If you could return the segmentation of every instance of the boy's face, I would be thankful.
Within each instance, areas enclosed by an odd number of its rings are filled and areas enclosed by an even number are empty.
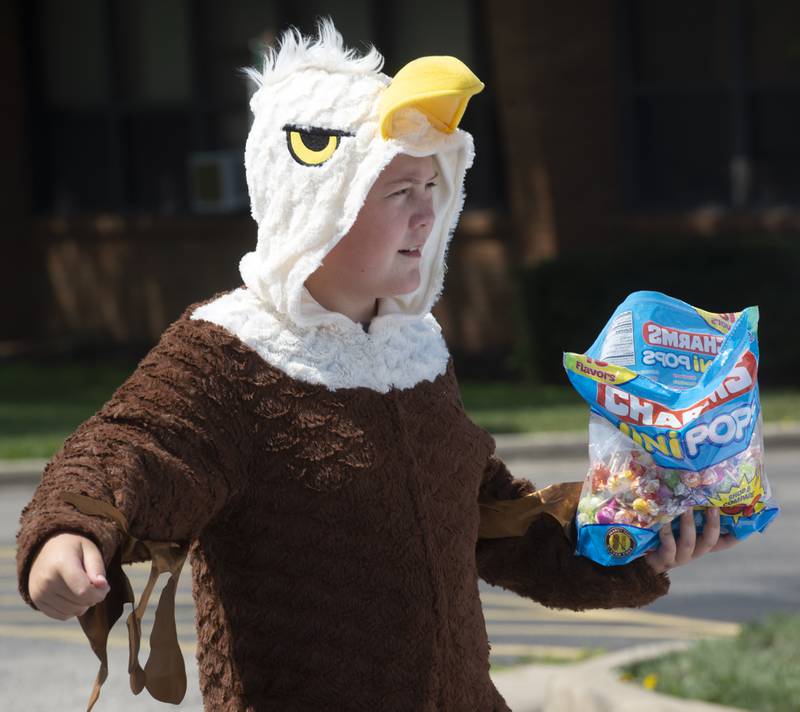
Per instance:
[[[328,291],[339,290],[353,301],[370,300],[413,292],[420,284],[420,253],[430,234],[434,222],[433,193],[437,177],[436,166],[433,157],[417,157],[401,154],[395,157],[382,172],[371,189],[351,229],[324,258],[323,263],[309,278],[307,286]]]

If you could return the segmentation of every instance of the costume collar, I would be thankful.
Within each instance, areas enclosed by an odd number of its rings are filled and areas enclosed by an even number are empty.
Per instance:
[[[325,323],[307,327],[301,327],[262,301],[249,288],[241,287],[195,309],[189,317],[193,320],[201,319],[219,325],[238,338],[266,362],[292,377],[305,382],[322,385],[331,390],[362,387],[385,393],[393,388],[408,389],[425,380],[432,381],[446,371],[449,355],[439,324],[431,312],[423,316],[379,312],[370,323],[368,331],[345,315],[325,310],[306,291],[307,308],[323,310],[327,316]]]

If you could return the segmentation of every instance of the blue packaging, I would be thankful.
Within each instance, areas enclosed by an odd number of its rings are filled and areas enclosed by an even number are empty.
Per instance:
[[[577,515],[578,553],[605,565],[623,565],[659,546],[658,530],[689,509],[695,509],[696,529],[702,530],[703,510],[713,506],[721,509],[721,532],[742,539],[757,531],[762,531],[777,514],[763,466],[763,444],[757,375],[759,362],[757,306],[748,307],[739,312],[713,313],[657,292],[642,291],[631,294],[618,306],[592,346],[584,354],[564,353],[564,367],[573,386],[590,406],[589,441],[590,467],[583,488]]]

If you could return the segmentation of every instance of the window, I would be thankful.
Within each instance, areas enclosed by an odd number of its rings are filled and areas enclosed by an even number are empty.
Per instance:
[[[800,4],[787,0],[707,0],[654,0],[650,2],[623,1],[617,5],[622,109],[621,121],[623,184],[628,206],[636,208],[686,209],[710,204],[740,209],[800,203],[800,176],[795,168],[800,157],[800,59]]]
[[[37,213],[73,214],[111,211],[122,213],[177,214],[193,211],[188,172],[193,154],[238,152],[242,164],[244,144],[249,126],[248,83],[236,69],[254,62],[258,38],[270,39],[277,23],[278,3],[267,0],[243,0],[224,6],[210,0],[136,0],[83,0],[78,3],[65,3],[60,0],[40,0],[22,5],[29,50],[32,154],[35,168],[34,205]],[[238,185],[244,187],[244,169],[241,164]]]
[[[237,70],[245,66],[260,66],[260,51],[291,23],[310,34],[318,14],[331,15],[350,46],[360,47],[373,41],[386,53],[386,72],[393,72],[420,53],[454,53],[480,72],[475,52],[474,0],[413,0],[398,14],[376,0],[312,0],[290,3],[280,0],[238,0],[232,4],[209,0],[83,0],[74,4],[56,0],[19,1],[25,26],[29,70],[31,137],[35,179],[34,204],[36,213],[65,215],[101,212],[167,214],[189,213],[200,210],[194,186],[202,184],[207,195],[209,162],[219,161],[220,170],[236,164],[236,185],[245,202],[224,201],[225,211],[248,213],[242,154],[250,124],[249,81]],[[503,175],[497,164],[497,142],[490,100],[484,95],[473,101],[463,124],[475,134],[479,157],[467,187],[469,204],[482,206],[500,202],[501,183],[491,176]],[[425,33],[432,12],[441,19],[434,36]],[[202,165],[202,181],[191,178],[190,167]]]
[[[465,207],[469,209],[484,209],[507,210],[504,167],[502,161],[501,143],[489,66],[487,38],[482,14],[492,11],[486,3],[470,0],[407,0],[402,3],[381,3],[377,28],[382,29],[379,47],[385,50],[386,61],[385,71],[393,75],[408,62],[420,56],[433,55],[453,55],[462,60],[487,85],[482,93],[472,98],[460,126],[474,136],[476,153],[474,163],[465,180]]]

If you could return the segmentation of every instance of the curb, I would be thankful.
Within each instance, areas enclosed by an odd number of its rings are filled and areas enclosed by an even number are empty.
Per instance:
[[[503,460],[535,459],[584,458],[588,456],[587,434],[581,430],[580,432],[565,432],[522,434],[499,434],[494,436],[497,452]],[[49,459],[32,459],[28,460],[0,460],[0,486],[6,485],[38,483]],[[800,447],[800,423],[772,423],[762,426],[765,448],[778,449]]]
[[[8,485],[31,484],[36,484],[40,481],[42,473],[49,460],[45,459],[29,459],[25,460],[0,460],[0,486]]]
[[[579,458],[588,457],[587,432],[566,432],[523,434],[499,434],[494,436],[498,454],[504,459],[538,459]],[[776,449],[800,447],[800,423],[767,423],[762,428],[765,449]]]
[[[590,712],[640,712],[644,710],[651,712],[742,712],[741,708],[735,708],[669,696],[646,690],[633,683],[620,681],[617,669],[625,665],[650,659],[689,648],[691,641],[672,641],[631,647],[580,663],[556,666],[533,665],[495,675],[493,681],[513,712]]]
[[[587,433],[582,432],[565,432],[522,434],[500,434],[494,435],[497,452],[503,460],[521,459],[543,459],[576,458],[588,456]]]

